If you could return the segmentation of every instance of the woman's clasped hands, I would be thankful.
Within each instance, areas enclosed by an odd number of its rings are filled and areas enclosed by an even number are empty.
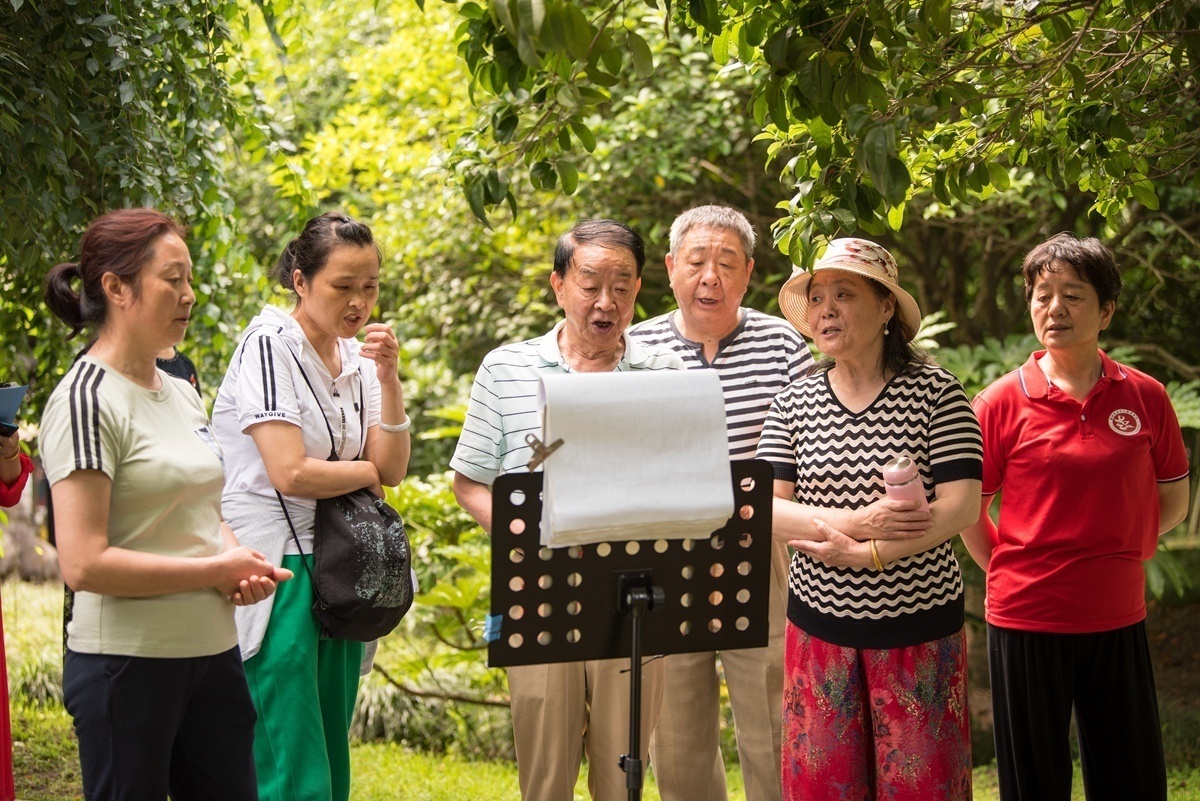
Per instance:
[[[264,600],[274,593],[278,583],[290,579],[293,575],[292,571],[282,567],[272,565],[262,553],[244,546],[237,546],[223,552],[215,558],[217,578],[215,588],[236,605],[247,606]]]
[[[849,524],[837,529],[825,519],[814,518],[813,522],[821,540],[789,540],[791,547],[829,566],[839,567],[872,568],[874,563],[869,544],[869,540],[915,539],[925,535],[934,521],[929,510],[914,500],[900,500],[884,497],[849,513],[851,517]]]

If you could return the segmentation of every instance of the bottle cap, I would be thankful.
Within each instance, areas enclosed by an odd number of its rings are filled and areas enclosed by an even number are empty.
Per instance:
[[[899,485],[904,484],[916,478],[918,472],[915,464],[908,456],[899,456],[886,463],[882,470],[884,480],[886,484]]]

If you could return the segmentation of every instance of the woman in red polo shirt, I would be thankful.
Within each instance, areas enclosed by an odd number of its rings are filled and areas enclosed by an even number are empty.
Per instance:
[[[18,431],[8,436],[0,436],[0,507],[14,507],[20,500],[29,476],[33,470],[33,462],[20,448]],[[6,665],[3,644],[3,627],[0,623],[0,801],[11,801],[15,796],[13,780],[11,730],[10,725]]]
[[[1022,270],[1034,331],[1045,349],[983,391],[974,401],[984,440],[983,509],[977,524],[963,533],[964,542],[987,575],[986,616],[1000,794],[1004,801],[1063,801],[1071,796],[1070,720],[1074,709],[1087,799],[1166,799],[1166,777],[1155,689],[1145,629],[1144,562],[1154,554],[1159,536],[1185,518],[1189,497],[1187,456],[1176,416],[1163,386],[1147,375],[1111,360],[1097,345],[1114,312],[1122,283],[1111,253],[1095,238],[1080,240],[1065,232],[1041,243],[1026,256]],[[993,524],[986,509],[1002,489],[999,524]]]

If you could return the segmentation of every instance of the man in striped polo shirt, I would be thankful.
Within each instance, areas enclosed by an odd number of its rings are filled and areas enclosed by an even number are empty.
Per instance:
[[[556,373],[683,369],[681,359],[668,350],[648,346],[627,337],[645,258],[642,238],[628,227],[607,219],[582,222],[558,239],[550,282],[565,318],[546,335],[495,349],[486,356],[475,378],[463,430],[451,462],[456,500],[490,534],[493,482],[502,473],[524,468],[532,454],[524,436],[542,431],[536,405],[539,376]],[[629,677],[623,673],[625,658],[560,664],[520,666],[507,669],[520,785],[523,801],[559,801],[572,797],[583,752],[589,757],[588,789],[597,801],[622,801],[629,795],[617,757],[628,750]],[[648,743],[662,698],[663,660],[652,660],[643,669],[641,731],[644,750]]]
[[[716,369],[724,394],[731,459],[753,459],[764,420],[776,394],[807,372],[813,361],[802,336],[786,321],[740,306],[753,269],[754,230],[743,214],[730,208],[708,205],[685,211],[672,224],[666,268],[679,309],[633,327],[630,336],[646,344],[670,348],[681,357],[687,369]],[[715,653],[688,653],[666,657],[666,687],[658,724],[651,742],[651,760],[663,801],[726,801],[725,772],[719,749],[719,681]],[[770,634],[767,648],[724,651],[720,657],[733,711],[740,762],[747,801],[778,801],[782,795],[780,782],[783,670],[783,643],[788,561],[786,545],[773,545],[770,581]]]

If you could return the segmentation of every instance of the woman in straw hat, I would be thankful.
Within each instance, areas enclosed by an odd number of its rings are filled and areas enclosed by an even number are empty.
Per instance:
[[[810,374],[776,396],[764,428],[757,455],[773,464],[775,480],[774,536],[793,546],[785,653],[784,735],[782,777],[785,799],[970,799],[971,774],[962,578],[949,540],[978,517],[982,447],[976,418],[958,381],[911,346],[922,316],[914,299],[897,284],[897,264],[886,248],[862,239],[837,239],[809,273],[798,268],[780,291],[782,313],[826,356]],[[901,456],[911,461],[919,478],[922,500],[889,500],[880,468]]]

